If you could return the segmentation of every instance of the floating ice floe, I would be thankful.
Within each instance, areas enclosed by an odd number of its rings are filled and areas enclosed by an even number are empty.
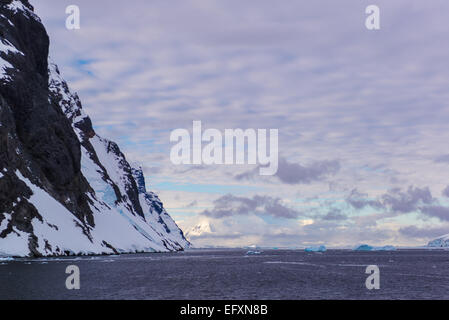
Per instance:
[[[259,251],[249,251],[245,254],[248,255],[259,255],[263,252]]]

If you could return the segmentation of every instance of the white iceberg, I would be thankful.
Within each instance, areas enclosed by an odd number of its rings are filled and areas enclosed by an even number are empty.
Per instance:
[[[10,257],[4,257],[0,256],[0,262],[9,261],[14,261],[14,258]]]
[[[244,248],[255,250],[259,249],[259,246],[255,244],[247,246]]]
[[[428,243],[427,247],[438,248],[448,248],[449,246],[449,234],[447,234],[431,241]]]

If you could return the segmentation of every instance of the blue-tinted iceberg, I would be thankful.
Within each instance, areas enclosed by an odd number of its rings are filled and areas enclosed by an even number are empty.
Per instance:
[[[309,247],[304,250],[307,252],[326,252],[327,250],[325,246],[324,245],[320,245],[322,246]]]
[[[365,244],[363,244],[358,246],[353,249],[355,251],[373,251],[374,248],[372,246]]]
[[[397,249],[393,246],[374,247],[366,244],[363,244],[358,246],[353,249],[355,251],[394,251]]]
[[[397,250],[396,247],[392,246],[385,246],[381,247],[374,247],[374,250],[377,251],[393,251]]]

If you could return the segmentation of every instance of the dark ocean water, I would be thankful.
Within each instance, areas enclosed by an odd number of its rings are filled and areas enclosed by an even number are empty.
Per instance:
[[[270,250],[256,256],[245,256],[246,250],[194,250],[186,252],[173,254],[148,254],[102,257],[0,261],[0,299],[148,299],[152,300],[165,299],[190,299],[194,300],[215,299],[287,299],[291,300],[304,299],[449,299],[449,251],[431,250],[401,250],[393,252],[356,252],[344,250],[332,250],[322,254],[299,251],[279,250]],[[74,291],[67,290],[65,286],[66,277],[65,270],[68,265],[79,266],[81,278],[81,289]],[[380,269],[380,290],[366,290],[365,281],[368,276],[365,272],[368,265],[377,265]]]

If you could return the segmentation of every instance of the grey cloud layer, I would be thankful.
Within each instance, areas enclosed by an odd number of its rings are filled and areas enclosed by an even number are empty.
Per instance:
[[[445,154],[447,155],[443,155],[436,158],[435,161],[437,163],[449,163],[449,154]]]
[[[314,162],[307,166],[295,163],[291,163],[286,160],[287,159],[279,158],[278,170],[275,176],[283,183],[292,185],[297,184],[308,184],[317,181],[319,181],[329,176],[334,175],[340,170],[340,164],[337,160],[331,161],[320,161]],[[238,180],[254,179],[259,176],[259,168],[239,174],[234,177]]]
[[[324,220],[332,221],[336,221],[347,220],[348,219],[347,215],[346,215],[341,211],[343,210],[332,208],[334,209],[329,210],[329,211],[326,215],[321,218]]]
[[[352,206],[357,209],[362,209],[368,206],[370,207],[377,208],[381,208],[383,207],[382,203],[378,200],[367,199],[368,194],[361,193],[355,189],[354,190],[353,189],[347,198],[346,197],[346,202],[350,204]]]

